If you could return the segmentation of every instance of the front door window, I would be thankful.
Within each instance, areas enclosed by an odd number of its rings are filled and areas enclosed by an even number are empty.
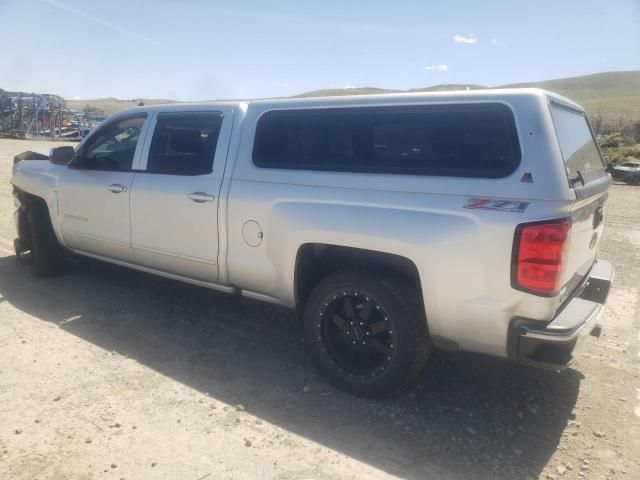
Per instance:
[[[131,170],[133,160],[137,144],[145,118],[141,117],[130,117],[118,121],[106,126],[93,137],[83,149],[77,168],[92,170],[127,171]]]

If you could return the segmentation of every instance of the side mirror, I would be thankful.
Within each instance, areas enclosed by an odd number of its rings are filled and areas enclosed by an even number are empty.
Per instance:
[[[61,165],[68,165],[71,161],[75,153],[74,147],[69,146],[62,146],[53,148],[52,147],[49,157],[50,162],[54,164]]]

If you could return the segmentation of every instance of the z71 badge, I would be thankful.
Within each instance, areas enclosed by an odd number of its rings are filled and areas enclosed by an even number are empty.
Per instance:
[[[523,213],[531,202],[528,202],[479,198],[469,198],[467,203],[463,208],[472,209],[481,209],[497,211]]]

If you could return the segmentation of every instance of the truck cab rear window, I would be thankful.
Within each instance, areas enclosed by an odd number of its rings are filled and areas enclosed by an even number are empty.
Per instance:
[[[292,110],[267,112],[258,120],[253,154],[254,163],[259,167],[272,168],[401,174],[433,175],[496,178],[507,176],[516,169],[520,161],[520,149],[513,115],[506,106],[499,104],[469,104],[463,105],[323,109]]]

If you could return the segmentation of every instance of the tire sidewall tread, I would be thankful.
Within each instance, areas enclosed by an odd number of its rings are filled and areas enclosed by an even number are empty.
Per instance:
[[[61,272],[64,256],[63,251],[54,233],[48,210],[45,205],[38,203],[30,207],[27,214],[31,233],[31,246],[32,270],[35,275],[41,277],[48,277],[57,275]]]
[[[427,361],[430,350],[430,345],[427,325],[419,294],[409,281],[399,276],[367,271],[339,271],[327,276],[316,285],[305,305],[303,321],[306,341],[309,345],[310,354],[316,366],[338,388],[363,397],[383,397],[391,394],[417,378]],[[371,379],[362,379],[349,374],[329,360],[315,335],[313,326],[319,319],[319,311],[322,303],[343,289],[357,289],[377,300],[391,317],[397,337],[397,343],[395,355],[391,363],[383,373]]]

